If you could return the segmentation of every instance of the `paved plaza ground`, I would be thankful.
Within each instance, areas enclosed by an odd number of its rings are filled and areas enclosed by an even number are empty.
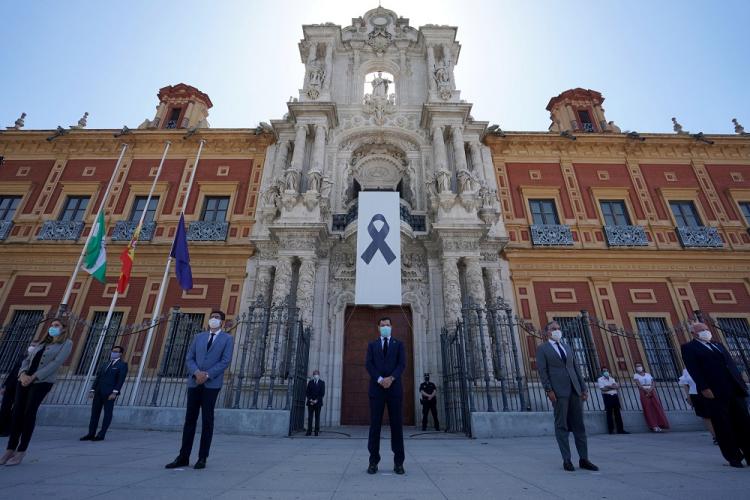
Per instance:
[[[553,437],[475,440],[449,435],[407,430],[405,476],[393,475],[389,442],[382,441],[383,460],[378,475],[367,475],[366,429],[341,428],[324,432],[319,437],[265,438],[216,434],[206,470],[183,469],[166,470],[162,467],[176,457],[180,433],[111,430],[106,442],[78,442],[85,429],[42,427],[37,429],[24,463],[16,467],[0,467],[0,497],[10,500],[44,497],[58,499],[179,499],[210,498],[233,499],[349,499],[366,498],[389,499],[545,499],[550,498],[605,499],[720,498],[727,500],[750,498],[750,469],[729,468],[706,433],[676,433],[591,436],[589,440],[591,459],[602,469],[597,473],[579,470],[572,473],[563,471],[556,444]]]

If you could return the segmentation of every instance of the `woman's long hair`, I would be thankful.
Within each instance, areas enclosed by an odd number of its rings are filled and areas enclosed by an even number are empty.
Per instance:
[[[64,343],[68,338],[69,334],[68,325],[66,320],[62,318],[53,318],[49,323],[50,325],[55,322],[59,322],[62,326],[62,332],[56,337],[50,336],[48,332],[45,332],[41,341],[40,342],[41,344]]]

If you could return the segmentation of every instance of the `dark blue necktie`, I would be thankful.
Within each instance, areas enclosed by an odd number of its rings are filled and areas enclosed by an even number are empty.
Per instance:
[[[555,345],[558,351],[563,362],[563,364],[566,364],[567,362],[567,357],[564,350],[561,348],[560,344],[556,342]]]
[[[383,348],[383,353],[384,357],[387,357],[388,349],[388,338],[386,338],[384,339]]]
[[[211,334],[209,340],[207,344],[207,351],[210,350],[211,347],[214,340],[214,334]]]

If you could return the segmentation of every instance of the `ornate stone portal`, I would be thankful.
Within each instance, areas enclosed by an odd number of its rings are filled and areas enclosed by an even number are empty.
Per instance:
[[[402,266],[402,303],[411,307],[414,337],[408,367],[418,376],[428,371],[438,380],[442,372],[439,335],[444,327],[452,328],[460,316],[463,301],[483,302],[510,288],[499,253],[507,239],[500,212],[491,156],[481,140],[488,124],[470,118],[471,105],[461,100],[452,71],[460,53],[455,27],[427,25],[417,30],[391,10],[377,7],[344,28],[330,23],[303,26],[304,38],[299,44],[301,59],[305,62],[304,81],[298,99],[290,99],[286,117],[271,122],[279,141],[267,152],[258,209],[259,217],[250,239],[258,251],[248,264],[248,274],[243,295],[245,307],[259,295],[277,303],[289,297],[296,302],[302,322],[313,329],[309,369],[319,368],[328,384],[323,420],[328,425],[339,425],[341,412],[345,308],[354,302],[357,207],[358,193],[363,190],[399,191],[401,200]],[[365,81],[370,82],[371,90],[365,95]]]

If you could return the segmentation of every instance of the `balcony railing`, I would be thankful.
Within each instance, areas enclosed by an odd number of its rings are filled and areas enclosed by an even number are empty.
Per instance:
[[[130,241],[137,225],[137,222],[121,220],[123,221],[117,221],[114,227],[111,239],[113,241]],[[139,241],[151,241],[155,231],[156,223],[152,221],[150,222],[145,222],[141,230]]]
[[[612,247],[615,246],[648,246],[649,242],[643,227],[635,225],[604,225],[604,231],[608,246]]]
[[[10,234],[10,232],[13,226],[13,222],[8,220],[9,221],[0,221],[0,241],[4,241]]]
[[[405,222],[416,232],[425,232],[427,223],[426,219],[426,215],[420,214],[413,214],[405,201],[400,204],[400,219]],[[357,220],[358,214],[358,205],[355,201],[350,207],[347,213],[335,214],[332,217],[332,231],[343,232],[353,222]]]
[[[570,227],[566,225],[540,224],[535,224],[530,226],[532,244],[540,246],[570,246],[574,243]]]
[[[676,231],[683,247],[688,248],[718,248],[723,247],[723,242],[716,228],[707,226],[690,227],[688,226],[677,226]]]
[[[226,241],[228,232],[229,223],[224,221],[194,221],[189,224],[187,235],[187,239],[190,241]]]
[[[85,225],[84,221],[61,221],[49,220],[44,222],[40,232],[37,238],[39,240],[64,241],[76,241],[80,236]]]

